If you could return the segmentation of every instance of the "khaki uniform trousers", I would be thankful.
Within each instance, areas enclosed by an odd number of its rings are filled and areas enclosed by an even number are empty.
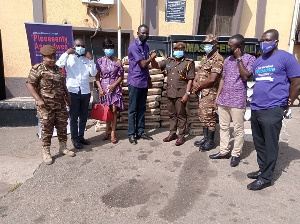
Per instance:
[[[186,110],[186,103],[182,103],[181,101],[182,97],[173,98],[169,98],[168,96],[167,107],[170,118],[170,135],[175,134],[176,134],[178,127],[178,136],[179,138],[184,137],[185,132],[186,128],[187,119]]]
[[[219,105],[218,106],[219,115],[220,135],[220,153],[222,154],[226,154],[230,152],[229,148],[230,136],[230,126],[231,118],[233,123],[234,129],[234,145],[233,149],[231,153],[232,156],[239,157],[242,151],[242,149],[244,141],[244,119],[245,109],[239,108],[235,108]]]

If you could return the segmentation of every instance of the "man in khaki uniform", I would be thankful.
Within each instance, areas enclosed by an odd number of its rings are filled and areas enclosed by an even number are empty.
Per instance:
[[[185,44],[183,42],[179,42],[174,45],[174,49],[173,56],[175,57],[170,57],[165,61],[158,63],[154,59],[151,63],[153,67],[166,71],[168,77],[167,84],[167,99],[168,97],[167,108],[169,113],[170,119],[170,132],[168,136],[162,140],[165,142],[168,142],[177,139],[175,145],[178,146],[182,145],[185,141],[184,136],[186,128],[187,117],[186,112],[186,103],[188,99],[192,85],[193,80],[195,75],[195,65],[193,60],[184,57],[185,48]],[[178,137],[177,134],[177,126],[178,128]]]
[[[50,45],[46,45],[39,50],[43,56],[43,62],[33,66],[29,74],[27,81],[27,87],[32,97],[36,100],[37,110],[37,117],[39,118],[42,129],[41,138],[43,150],[43,154],[44,162],[49,165],[53,163],[50,151],[51,140],[53,131],[55,125],[59,142],[59,153],[69,156],[75,156],[74,152],[70,151],[66,148],[67,136],[67,120],[68,116],[66,106],[66,100],[69,106],[70,104],[70,96],[65,84],[65,77],[59,67],[55,65],[56,59],[56,48]]]
[[[206,53],[203,57],[199,64],[199,69],[194,80],[193,84],[193,88],[194,92],[198,94],[199,98],[199,116],[200,120],[203,124],[203,132],[204,138],[200,141],[196,141],[194,145],[198,147],[200,151],[207,151],[212,149],[215,147],[214,140],[214,135],[216,127],[216,119],[214,103],[216,99],[217,92],[221,76],[224,60],[222,56],[218,53],[217,48],[217,42],[218,38],[212,34],[208,34],[203,42],[205,44],[204,49]]]

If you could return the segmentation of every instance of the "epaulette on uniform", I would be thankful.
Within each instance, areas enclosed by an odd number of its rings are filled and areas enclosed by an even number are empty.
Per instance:
[[[32,68],[36,70],[38,69],[38,67],[43,63],[37,63],[39,64],[35,64]]]

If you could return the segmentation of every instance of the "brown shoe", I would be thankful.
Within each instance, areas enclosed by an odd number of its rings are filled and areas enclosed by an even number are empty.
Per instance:
[[[171,134],[173,135],[170,135],[163,139],[164,142],[169,142],[178,138],[179,137],[175,134]]]
[[[179,137],[175,143],[176,146],[179,146],[185,143],[185,141],[184,137],[181,137],[180,139]]]

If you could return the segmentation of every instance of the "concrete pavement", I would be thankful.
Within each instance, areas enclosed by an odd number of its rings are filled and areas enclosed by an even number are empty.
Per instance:
[[[245,176],[249,172],[257,170],[256,156],[252,140],[249,122],[245,122],[246,139],[240,165],[234,168],[230,167],[230,160],[210,160],[207,156],[218,151],[220,146],[209,152],[200,152],[193,146],[193,142],[201,137],[188,137],[185,144],[176,148],[173,142],[163,144],[162,140],[168,133],[167,129],[150,130],[149,134],[154,137],[154,141],[141,140],[134,146],[129,144],[126,135],[126,131],[118,131],[119,143],[115,145],[101,139],[104,133],[95,133],[92,120],[88,121],[88,129],[85,135],[92,144],[77,152],[76,157],[72,158],[56,155],[54,164],[50,166],[42,164],[40,141],[36,138],[37,127],[15,128],[0,128],[1,139],[0,144],[0,213],[0,224],[21,223],[136,223],[279,223],[299,223],[300,217],[300,198],[299,194],[300,176],[299,128],[300,120],[300,108],[292,108],[292,119],[285,121],[286,127],[282,131],[279,157],[276,168],[275,183],[270,187],[257,192],[253,192],[246,189],[246,185],[252,181]],[[58,148],[57,138],[53,138],[52,154],[57,154]],[[11,193],[6,193],[17,183],[24,183]],[[67,145],[72,148],[70,140]]]

